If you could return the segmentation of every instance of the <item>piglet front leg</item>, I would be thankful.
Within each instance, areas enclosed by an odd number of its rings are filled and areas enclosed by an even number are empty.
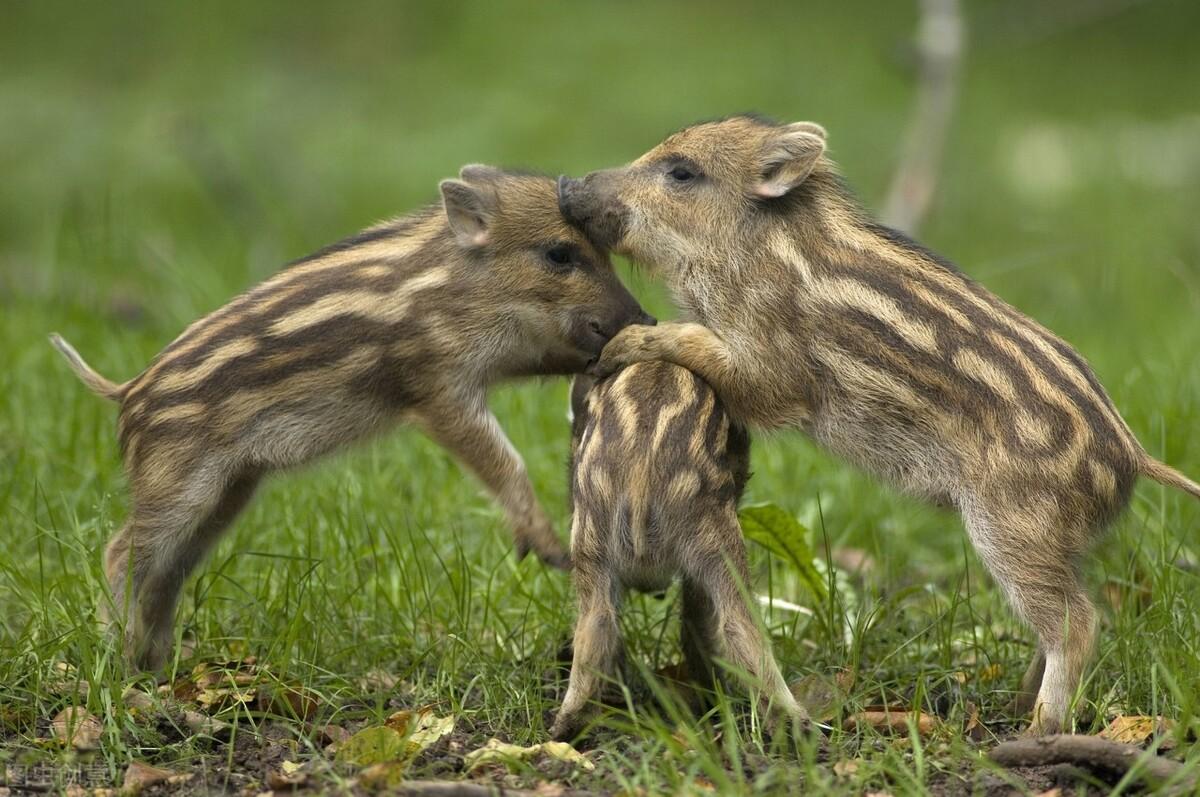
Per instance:
[[[522,558],[532,551],[546,564],[561,569],[569,569],[570,558],[537,500],[522,460],[487,407],[484,394],[478,393],[455,400],[445,400],[426,407],[418,419],[418,425],[433,439],[449,451],[461,462],[486,486],[504,510],[514,535],[518,558]]]

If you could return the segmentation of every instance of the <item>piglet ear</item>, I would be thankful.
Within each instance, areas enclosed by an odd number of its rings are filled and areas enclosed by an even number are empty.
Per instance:
[[[760,159],[760,176],[752,188],[754,195],[761,198],[777,198],[786,194],[804,181],[809,175],[825,151],[825,130],[819,125],[809,122],[798,122],[777,128],[764,145]]]
[[[504,173],[500,168],[490,165],[474,163],[463,166],[460,170],[459,176],[461,180],[474,185],[492,185],[501,179]]]
[[[496,200],[494,192],[486,188],[471,185],[460,180],[446,179],[439,184],[445,213],[450,227],[461,246],[474,249],[487,245],[491,240],[490,229],[496,210]]]

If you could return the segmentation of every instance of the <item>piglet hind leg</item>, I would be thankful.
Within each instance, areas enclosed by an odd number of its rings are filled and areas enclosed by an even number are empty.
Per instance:
[[[1046,665],[1046,656],[1039,647],[1035,653],[1027,669],[1022,678],[1019,689],[1011,704],[1011,713],[1015,716],[1022,717],[1031,713],[1035,705],[1037,696],[1040,690]]]
[[[759,621],[749,607],[746,589],[748,571],[744,546],[739,536],[735,544],[728,547],[721,558],[710,558],[703,567],[703,573],[689,573],[690,591],[703,591],[704,600],[697,595],[688,603],[686,590],[684,628],[691,624],[703,630],[697,639],[711,639],[717,654],[732,670],[747,679],[749,687],[757,695],[760,707],[777,726],[782,719],[807,725],[807,712],[794,698],[778,666]],[[697,614],[707,609],[709,619],[705,620]],[[736,523],[736,516],[731,514],[730,522]]]
[[[617,675],[622,658],[623,648],[618,619],[618,609],[614,585],[608,575],[593,571],[585,565],[577,564],[574,574],[578,596],[579,612],[574,634],[573,655],[568,688],[551,730],[552,739],[563,741],[576,738],[586,724],[605,683]]]
[[[111,600],[100,602],[100,617],[114,631],[123,627],[125,657],[135,666],[146,671],[160,668],[169,657],[173,635],[175,608],[185,579],[249,500],[258,481],[258,474],[244,474],[232,479],[220,474],[197,471],[160,492],[151,493],[134,482],[134,501],[130,518],[106,548],[105,565]]]
[[[1022,693],[1016,702],[1021,709],[1031,704],[1032,718],[1025,735],[1038,736],[1061,732],[1067,725],[1071,705],[1092,652],[1097,625],[1095,609],[1080,580],[1077,563],[1084,537],[1048,525],[1047,518],[1054,514],[1029,511],[1003,513],[972,512],[965,514],[969,533],[989,571],[1004,590],[1017,614],[1034,630],[1038,638],[1038,651],[1022,682]],[[1026,694],[1036,692],[1032,702]]]

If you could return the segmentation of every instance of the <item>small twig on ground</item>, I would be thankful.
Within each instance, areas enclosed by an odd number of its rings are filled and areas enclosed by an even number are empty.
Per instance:
[[[547,792],[522,789],[512,789],[493,784],[452,781],[404,781],[396,787],[392,793],[408,797],[543,797]],[[555,793],[557,797],[600,797],[594,792],[565,789]]]
[[[907,233],[914,233],[928,210],[936,188],[938,172],[957,92],[965,40],[964,25],[958,0],[920,0],[921,14],[917,33],[918,79],[917,96],[913,114],[906,133],[900,162],[893,177],[882,215],[885,223]]]
[[[1182,764],[1147,752],[1138,747],[1093,736],[1079,735],[1053,735],[1045,737],[1020,739],[999,744],[988,754],[993,761],[1008,768],[1038,766],[1068,763],[1083,767],[1099,775],[1118,780],[1136,766],[1138,780],[1153,785],[1164,784],[1179,774]],[[1196,774],[1190,774],[1176,780],[1172,785],[1176,793],[1190,792],[1196,785]]]

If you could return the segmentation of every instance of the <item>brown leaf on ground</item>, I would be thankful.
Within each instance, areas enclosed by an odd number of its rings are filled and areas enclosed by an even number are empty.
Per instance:
[[[382,726],[371,726],[361,730],[338,746],[336,761],[362,767],[366,767],[376,764],[399,761],[406,757],[406,746],[402,735],[391,728]]]
[[[322,725],[318,730],[318,737],[320,742],[325,745],[343,742],[351,736],[351,732],[341,726],[330,724]]]
[[[145,692],[135,687],[129,687],[122,693],[122,700],[126,708],[136,713],[144,716],[153,714],[156,709],[156,703],[153,697]]]
[[[487,765],[494,764],[508,765],[517,761],[531,761],[544,755],[551,758],[578,765],[589,771],[595,770],[595,764],[577,751],[570,744],[563,742],[546,742],[525,747],[503,742],[493,737],[482,747],[470,752],[465,756],[464,763],[468,772]]]
[[[200,691],[194,701],[211,713],[215,713],[238,704],[247,705],[256,701],[257,695],[257,689],[207,688]]]
[[[871,706],[846,718],[844,725],[845,730],[853,731],[866,727],[872,728],[878,732],[905,735],[909,734],[909,722],[910,718],[914,721],[918,735],[925,736],[932,734],[938,725],[938,718],[923,712],[913,711],[903,707]]]
[[[303,770],[302,765],[292,761],[285,760],[278,771],[273,771],[268,775],[267,784],[273,790],[286,790],[295,789],[305,785],[308,779],[308,774]]]
[[[978,708],[973,702],[967,702],[965,705],[967,715],[963,731],[965,736],[977,742],[982,741],[989,736],[989,732],[986,727],[981,721]]]
[[[1110,724],[1097,734],[1101,738],[1127,744],[1143,745],[1153,737],[1169,735],[1174,729],[1176,724],[1173,720],[1158,716],[1130,715],[1121,715],[1113,719]]]
[[[852,776],[857,772],[859,765],[858,759],[843,759],[834,763],[833,768],[834,775],[840,778],[848,778]]]
[[[408,764],[418,755],[453,731],[455,720],[453,716],[437,717],[429,706],[413,711],[399,711],[390,716],[385,725],[368,727],[337,744],[336,759],[340,761],[362,766],[392,762]]]
[[[44,687],[48,693],[58,696],[78,696],[80,700],[86,699],[90,691],[90,683],[86,680],[80,678],[77,669],[67,662],[59,661],[54,664],[52,676],[44,682]]]
[[[71,706],[62,711],[50,722],[54,738],[79,751],[96,750],[104,730],[101,721],[81,707]]]
[[[122,784],[124,792],[135,794],[150,785],[165,782],[180,773],[152,766],[135,760],[131,762],[125,772]]]
[[[310,720],[317,712],[321,703],[316,693],[301,686],[279,685],[272,688],[262,687],[258,690],[257,705],[260,710],[269,712],[282,716],[293,717],[303,720]]]
[[[228,733],[231,729],[230,725],[200,712],[188,710],[183,713],[184,722],[193,733],[206,735],[216,738],[220,738]]]

